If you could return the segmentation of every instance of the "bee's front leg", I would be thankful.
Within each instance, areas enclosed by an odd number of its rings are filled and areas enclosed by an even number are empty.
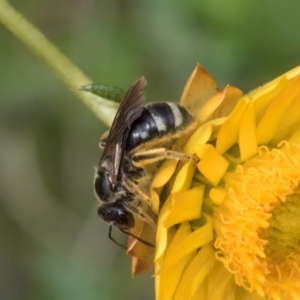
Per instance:
[[[137,216],[138,218],[147,223],[152,227],[153,231],[156,231],[156,223],[152,217],[145,212],[145,208],[144,210],[143,207],[137,207],[130,204],[126,201],[124,201],[124,205],[128,211],[129,211],[133,214]]]
[[[128,179],[124,179],[124,182],[125,186],[128,190],[129,191],[137,197],[141,202],[146,203],[147,207],[148,205],[154,212],[152,202],[150,197],[141,191],[139,187],[135,184],[129,180]]]
[[[102,135],[100,139],[99,144],[98,144],[100,149],[104,149],[104,148],[106,145],[106,141],[110,132],[110,130],[107,131]]]

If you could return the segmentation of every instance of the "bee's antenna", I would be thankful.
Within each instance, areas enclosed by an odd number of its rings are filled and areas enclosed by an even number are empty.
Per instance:
[[[144,244],[150,247],[155,248],[155,245],[152,244],[146,241],[131,233],[123,230],[124,229],[119,228],[119,230],[125,234],[129,235],[130,236],[131,236],[139,241]]]

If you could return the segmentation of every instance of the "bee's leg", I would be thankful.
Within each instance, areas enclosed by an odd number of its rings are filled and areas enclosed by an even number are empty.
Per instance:
[[[156,231],[156,224],[154,220],[146,213],[144,211],[142,207],[137,207],[133,206],[126,201],[124,201],[124,205],[127,209],[129,211],[135,215],[143,221],[147,223],[151,226],[154,231]]]
[[[127,246],[125,246],[117,241],[112,237],[112,225],[110,225],[109,230],[108,236],[111,241],[112,241],[117,245],[127,250]]]
[[[150,164],[157,162],[164,159],[172,159],[186,161],[191,161],[195,163],[195,165],[199,161],[197,157],[195,156],[188,155],[183,153],[171,150],[168,150],[164,148],[155,148],[157,149],[152,149],[144,151],[140,151],[133,154],[132,157],[133,164],[137,167],[141,167]]]
[[[110,131],[109,130],[105,132],[101,137],[98,146],[99,144],[99,148],[102,149],[105,147],[107,138],[109,134]]]
[[[119,230],[125,234],[126,234],[130,236],[131,236],[139,241],[144,244],[150,247],[156,248],[155,247],[155,245],[154,245],[143,239],[142,239],[139,237],[135,235],[128,231],[123,230],[125,229],[119,228]],[[115,239],[114,242],[116,242]],[[122,246],[123,248],[123,245]],[[126,248],[127,250],[127,247]]]
[[[129,180],[124,180],[124,183],[127,189],[132,193],[137,196],[138,199],[144,203],[146,203],[153,211],[153,207],[152,202],[150,197],[144,193],[133,183]]]

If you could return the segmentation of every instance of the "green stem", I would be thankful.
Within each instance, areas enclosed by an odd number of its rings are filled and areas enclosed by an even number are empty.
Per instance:
[[[104,98],[85,92],[78,90],[78,87],[88,84],[92,82],[85,74],[66,57],[36,28],[19,13],[5,0],[0,0],[0,21],[37,56],[47,65],[51,68],[56,75],[64,82],[71,91],[75,94],[94,112],[96,116],[106,124],[110,125],[117,109],[117,104]]]

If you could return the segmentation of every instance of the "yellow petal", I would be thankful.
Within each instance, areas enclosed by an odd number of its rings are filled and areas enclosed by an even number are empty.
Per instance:
[[[162,263],[162,268],[161,266],[160,274],[166,271],[181,259],[187,255],[191,253],[197,249],[209,243],[213,240],[213,231],[211,218],[207,217],[207,223],[201,227],[192,232],[188,237],[184,239],[174,247],[173,251],[167,255]]]
[[[165,160],[157,172],[152,181],[152,189],[160,187],[164,185],[168,182],[175,171],[177,164],[177,162],[178,161],[169,159],[170,160]]]
[[[151,201],[152,207],[155,213],[158,213],[160,206],[160,198],[158,193],[156,192],[158,191],[151,190],[150,193],[151,197]]]
[[[281,118],[283,114],[287,109],[290,104],[299,91],[297,87],[300,82],[300,77],[295,77],[289,82],[284,77],[283,81],[287,83],[287,87],[281,91],[279,91],[268,108],[259,124],[257,128],[257,138],[259,144],[266,144],[270,142],[274,136],[278,127]]]
[[[291,79],[299,75],[300,73],[300,66],[299,66],[297,67],[296,67],[291,70],[290,70],[283,75],[288,79]]]
[[[246,95],[248,96],[252,99],[255,99],[260,98],[269,93],[274,89],[281,90],[276,88],[278,88],[278,86],[282,80],[284,78],[289,80],[299,75],[300,73],[300,66],[297,67],[289,71],[269,82],[264,84],[261,86],[253,90],[249,93]]]
[[[163,259],[165,251],[167,247],[168,239],[168,229],[163,225],[166,219],[170,213],[171,207],[171,197],[169,197],[164,204],[159,215],[159,217],[157,227],[156,240],[157,240],[156,244],[155,259],[155,263],[160,264]]]
[[[250,101],[254,103],[255,107],[257,123],[259,123],[268,107],[278,93],[278,91],[282,90],[287,86],[288,82],[283,76],[281,78],[272,89],[263,90],[258,93],[259,94],[253,93],[253,91],[246,95],[250,100]]]
[[[211,188],[209,192],[209,197],[215,205],[219,205],[222,204],[225,198],[227,193],[225,189],[217,188]]]
[[[152,181],[150,192],[153,210],[156,212],[160,211],[159,210],[160,204],[159,192],[153,189],[158,189],[165,185],[170,179],[174,173],[178,162],[175,160],[165,160],[157,172]]]
[[[210,138],[212,134],[212,125],[210,124],[203,124],[194,132],[187,142],[185,147],[185,151],[189,154],[191,155],[194,154],[194,146],[197,145],[205,144]]]
[[[199,286],[207,275],[213,266],[215,259],[214,255],[214,251],[211,245],[207,245],[201,248],[194,258],[190,263],[188,267],[184,273],[182,277],[175,295],[175,300],[186,299],[192,299],[194,295],[197,291]],[[218,285],[214,288],[218,289]]]
[[[171,197],[173,197],[173,206],[169,215],[166,219],[164,224],[166,228],[168,228],[176,224],[187,221],[196,219],[201,217],[201,213],[203,197],[204,193],[204,185],[201,185],[182,193],[175,194]]]
[[[300,129],[297,131],[296,131],[294,135],[289,139],[289,143],[292,144],[294,143],[300,145]]]
[[[205,278],[199,286],[193,297],[192,296],[191,300],[208,299],[208,276],[205,277]]]
[[[298,94],[293,100],[291,104],[283,114],[280,120],[280,122],[273,138],[272,141],[273,144],[278,144],[280,141],[285,140],[300,128],[300,89],[298,93]]]
[[[222,118],[214,119],[205,123],[198,128],[191,136],[188,140],[184,149],[184,153],[185,152],[190,155],[195,154],[194,147],[195,146],[199,145],[206,144],[208,141],[213,139],[213,136],[226,121],[228,117],[220,117]]]
[[[174,182],[172,190],[172,194],[175,193],[177,193],[185,191],[190,187],[192,180],[194,174],[195,168],[194,164],[192,162],[188,162],[181,168],[176,177]]]
[[[138,241],[131,236],[129,236],[127,254],[132,256],[132,275],[137,275],[143,273],[147,271],[153,267],[154,253],[154,249]],[[155,244],[155,233],[152,228],[140,219],[135,219],[135,227],[131,228],[130,232],[135,235],[150,243]]]
[[[203,106],[196,116],[196,120],[197,120],[199,124],[201,124],[209,119],[214,113],[218,108],[218,112],[217,117],[226,116],[228,116],[231,111],[236,104],[237,100],[241,97],[242,93],[239,89],[236,88],[229,85],[228,85],[223,88],[223,89],[219,91],[210,98]]]
[[[197,155],[200,159],[198,166],[199,171],[215,186],[217,185],[224,175],[229,166],[228,160],[218,153],[214,147],[210,144],[204,144],[206,145],[195,146],[194,148]]]
[[[241,118],[240,126],[239,131],[239,137],[238,141],[240,150],[241,161],[243,161],[255,155],[257,152],[258,147],[256,135],[256,120],[255,109],[253,103],[250,103],[246,110],[244,112]]]
[[[155,263],[155,272],[153,276],[155,280],[155,300],[162,299],[163,294],[162,291],[164,287],[164,286],[161,281],[162,281],[162,276],[158,275],[155,274],[159,273],[159,271],[161,267],[161,258],[159,261]],[[177,231],[173,230],[171,231],[169,231],[169,245],[171,240],[172,242],[174,238],[174,237],[177,233]]]
[[[235,291],[235,286],[236,284],[234,280],[234,276],[228,271],[224,268],[223,264],[217,261],[215,263],[208,276],[208,291],[209,299],[219,300],[223,300],[224,299],[224,295],[226,295],[226,299],[231,300],[240,299],[242,298],[236,298]],[[218,288],[215,288],[217,284]]]
[[[227,85],[226,88],[226,92],[225,97],[221,104],[217,109],[214,114],[214,118],[218,118],[222,117],[229,116],[237,104],[240,98],[242,97],[243,93],[241,90],[233,86],[229,85]]]
[[[216,93],[217,89],[217,85],[213,77],[199,64],[198,64],[189,78],[185,86],[181,97],[180,104],[181,105],[189,110],[192,114],[197,112],[202,106],[205,102],[207,100]]]
[[[248,102],[246,98],[244,98],[239,101],[237,105],[230,115],[227,120],[222,126],[219,131],[217,138],[216,148],[218,152],[222,154],[225,152],[238,141],[238,135],[240,120],[242,115],[248,104]]]
[[[156,280],[159,276],[160,283],[160,287],[156,294],[159,296],[155,298],[158,300],[162,299],[163,300],[173,299],[173,296],[184,270],[189,262],[196,253],[192,253],[186,256],[175,264],[170,270],[160,275],[156,275]],[[177,231],[170,244],[167,251],[171,251],[181,240],[186,238],[191,232],[190,226],[187,222],[182,224]]]
[[[201,124],[207,120],[215,111],[221,104],[225,97],[227,87],[225,87],[214,95],[207,101],[205,102],[203,106],[197,114],[196,116],[196,120],[197,120],[199,124]]]
[[[144,258],[141,259],[137,257],[133,256],[132,259],[132,264],[131,268],[132,276],[135,276],[146,272],[152,269],[153,267],[153,255],[145,255]]]

